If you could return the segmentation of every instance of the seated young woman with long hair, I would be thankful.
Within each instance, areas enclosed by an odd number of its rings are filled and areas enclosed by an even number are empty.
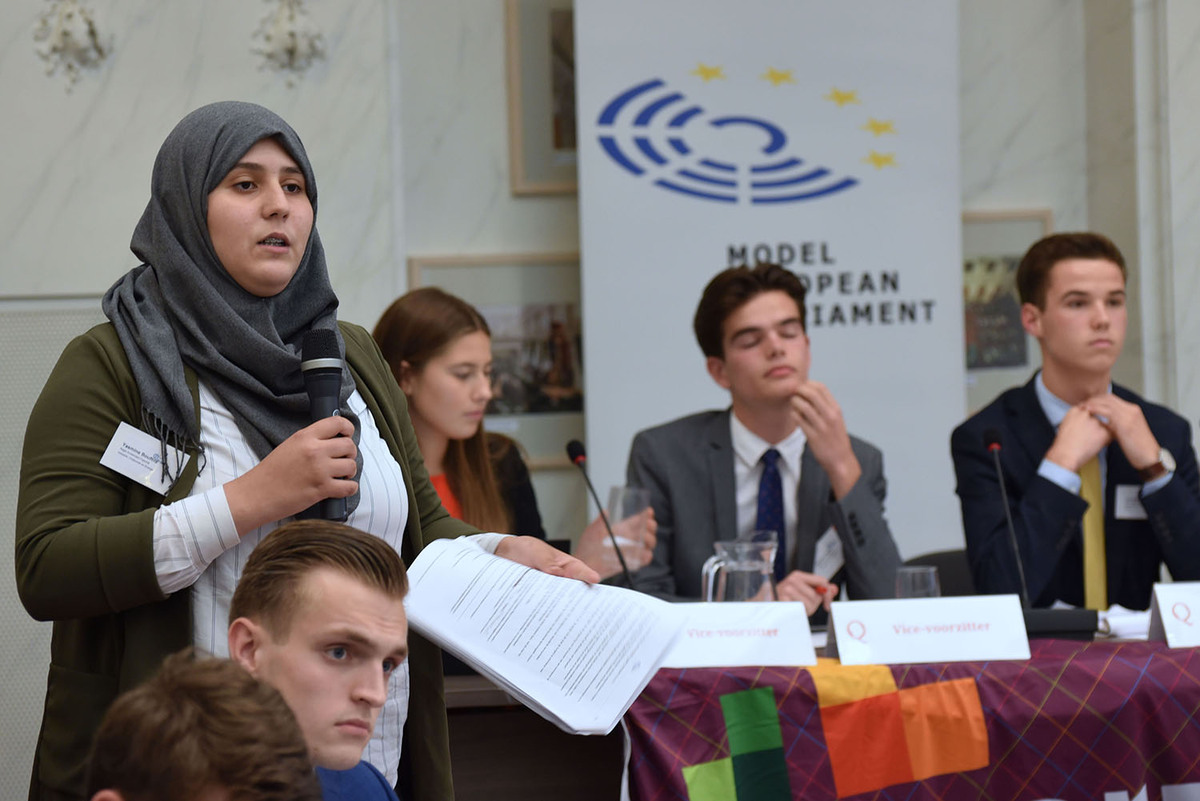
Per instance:
[[[433,484],[449,514],[486,531],[513,532],[546,537],[527,467],[514,440],[485,430],[481,421],[493,393],[491,371],[491,335],[486,320],[471,304],[436,287],[415,289],[394,301],[376,325],[373,335],[406,397],[419,448]],[[605,578],[621,571],[599,517],[581,533],[575,554]],[[651,560],[656,525],[650,510],[646,510],[647,537],[641,553],[625,554],[631,570]]]

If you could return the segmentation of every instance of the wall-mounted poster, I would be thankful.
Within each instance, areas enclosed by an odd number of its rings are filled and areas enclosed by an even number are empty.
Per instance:
[[[506,11],[507,39],[507,63],[511,192],[516,195],[575,193],[577,186],[575,71],[573,12],[571,0],[508,0]]]
[[[1040,355],[1035,343],[1025,331],[1021,322],[1021,305],[1015,283],[1016,271],[1022,256],[1033,243],[1050,232],[1052,223],[1050,210],[1036,210],[969,212],[963,214],[963,269],[964,347],[969,411],[978,410],[1002,390],[1026,381],[1040,362]]]

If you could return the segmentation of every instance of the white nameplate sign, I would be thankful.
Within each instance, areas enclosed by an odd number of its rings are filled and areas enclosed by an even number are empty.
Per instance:
[[[804,604],[797,602],[674,603],[673,608],[684,610],[685,622],[673,646],[666,654],[661,666],[673,668],[759,666],[796,666],[816,664],[816,657]]]
[[[843,664],[856,665],[1030,659],[1030,651],[1019,599],[1015,594],[963,597],[833,602],[826,654],[838,656]]]
[[[1148,640],[1153,641],[1165,641],[1169,647],[1174,648],[1200,646],[1200,582],[1173,582],[1154,584]]]

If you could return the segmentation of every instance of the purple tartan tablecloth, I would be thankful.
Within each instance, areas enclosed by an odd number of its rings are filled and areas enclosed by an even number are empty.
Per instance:
[[[1122,801],[1126,798],[1162,799],[1162,788],[1200,781],[1200,650],[1167,648],[1164,644],[1033,640],[1030,661],[890,666],[898,689],[957,679],[974,678],[986,721],[989,763],[985,768],[890,786],[852,798],[902,801],[993,799],[997,801]],[[730,756],[720,696],[765,685],[774,689],[792,797],[817,800],[837,798],[813,679],[805,668],[739,668],[721,669],[660,670],[624,718],[631,738],[630,791],[637,801],[689,798],[682,768]],[[1200,786],[1168,792],[1168,799],[1200,798]]]

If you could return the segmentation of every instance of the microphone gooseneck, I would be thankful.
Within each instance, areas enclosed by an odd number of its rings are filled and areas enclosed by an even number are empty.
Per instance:
[[[578,440],[570,440],[565,447],[569,460],[578,467],[584,478],[587,487],[598,508],[600,516],[621,567],[622,573],[628,587],[633,588],[632,577],[616,539],[604,508],[586,470],[586,452],[583,444]]]
[[[1000,461],[1000,452],[1002,448],[1000,432],[995,427],[990,427],[983,432],[984,445],[992,455],[997,478],[999,485],[1006,523],[1009,543],[1016,563],[1020,594],[1021,606],[1026,609],[1030,608],[1030,602],[1027,584],[1020,555],[1012,516]]]

